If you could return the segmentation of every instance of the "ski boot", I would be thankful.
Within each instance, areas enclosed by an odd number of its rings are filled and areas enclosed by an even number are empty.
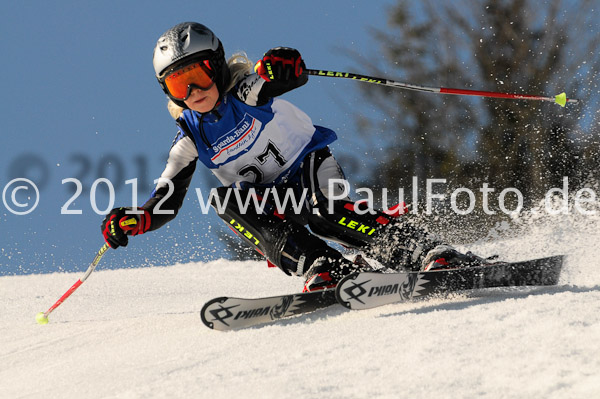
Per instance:
[[[327,256],[323,256],[315,259],[305,275],[306,280],[303,292],[308,292],[333,288],[346,276],[352,273],[359,272],[373,271],[373,268],[360,257],[360,262],[352,262],[339,254],[333,252]]]
[[[427,253],[422,262],[421,271],[444,270],[483,265],[489,263],[487,259],[475,255],[470,251],[464,254],[458,251],[449,245],[438,245]]]

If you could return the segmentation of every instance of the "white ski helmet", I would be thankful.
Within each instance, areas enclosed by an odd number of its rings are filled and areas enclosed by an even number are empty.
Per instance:
[[[185,102],[171,97],[164,83],[165,77],[172,71],[195,62],[207,60],[211,69],[215,74],[214,80],[222,98],[224,92],[230,80],[230,72],[226,61],[222,43],[210,29],[201,24],[193,22],[183,22],[169,29],[158,40],[153,55],[153,64],[157,80],[165,93],[179,106],[186,108]]]

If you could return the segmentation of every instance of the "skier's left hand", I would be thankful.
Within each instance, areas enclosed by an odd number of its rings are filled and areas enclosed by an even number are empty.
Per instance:
[[[304,81],[300,85],[306,82],[308,76],[302,74],[306,67],[302,58],[298,50],[286,47],[278,47],[269,50],[255,66],[255,72],[268,82],[274,82]]]

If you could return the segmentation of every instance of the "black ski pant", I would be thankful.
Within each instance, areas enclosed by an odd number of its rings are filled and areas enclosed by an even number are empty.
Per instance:
[[[214,199],[212,204],[219,215],[239,237],[266,257],[268,261],[288,274],[304,276],[315,259],[325,256],[333,260],[343,259],[342,255],[326,243],[324,239],[335,241],[347,247],[356,248],[387,267],[399,269],[419,270],[422,260],[430,249],[441,243],[438,237],[410,223],[401,216],[395,217],[378,210],[367,209],[366,205],[354,203],[347,198],[329,200],[343,196],[344,190],[344,175],[339,165],[327,148],[308,154],[301,167],[299,183],[296,187],[285,186],[267,187],[257,185],[243,188],[223,187],[217,189],[218,205]],[[277,208],[289,189],[303,199],[301,208],[292,209],[289,202],[282,210]]]

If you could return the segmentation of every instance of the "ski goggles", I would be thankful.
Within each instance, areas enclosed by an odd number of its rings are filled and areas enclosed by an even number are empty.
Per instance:
[[[215,75],[208,65],[208,61],[202,61],[186,65],[172,72],[164,78],[164,84],[169,95],[178,100],[186,100],[190,95],[192,88],[198,88],[202,90],[209,90],[215,83],[213,79]]]

